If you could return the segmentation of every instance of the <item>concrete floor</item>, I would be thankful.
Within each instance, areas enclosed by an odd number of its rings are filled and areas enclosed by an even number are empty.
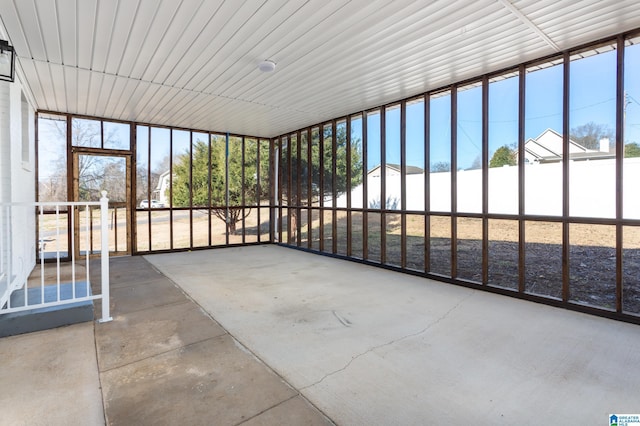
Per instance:
[[[178,285],[231,334],[337,424],[349,425],[430,424],[606,424],[609,413],[639,413],[640,405],[640,327],[362,265],[274,246],[254,246],[238,248],[145,256],[155,266]]]
[[[125,257],[111,259],[111,308],[114,321],[107,323],[86,323],[50,330],[0,339],[0,425],[191,425],[326,425],[332,423],[292,387],[236,340],[171,281],[156,270],[143,257]],[[99,267],[92,268],[92,282],[98,282]],[[100,312],[99,301],[95,311]]]
[[[333,422],[341,425],[482,424],[605,424],[610,413],[640,413],[640,327],[370,267],[275,246],[248,247],[111,259],[112,322],[79,324],[58,329],[0,339],[0,425],[88,425],[111,424],[321,425]]]

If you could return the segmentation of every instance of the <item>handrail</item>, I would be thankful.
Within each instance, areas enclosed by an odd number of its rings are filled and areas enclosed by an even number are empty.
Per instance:
[[[30,310],[43,307],[57,306],[86,301],[101,300],[102,309],[100,322],[111,321],[110,311],[109,264],[108,200],[106,191],[102,191],[101,201],[67,202],[31,202],[0,203],[3,215],[0,219],[5,222],[0,231],[0,260],[7,264],[5,268],[0,267],[0,275],[6,279],[6,286],[4,294],[0,294],[0,314]],[[56,257],[56,280],[55,284],[45,285],[45,278],[44,245],[40,244],[38,248],[40,252],[40,273],[39,300],[30,300],[28,274],[14,275],[11,225],[14,208],[37,208],[37,219],[41,225],[45,214],[44,207],[55,207],[55,230],[57,238]],[[99,206],[101,213],[100,231],[101,235],[101,294],[91,295],[90,269],[89,228],[91,222],[89,215],[91,206]],[[66,231],[71,233],[71,292],[70,296],[61,294],[63,286],[61,282],[60,219],[61,214],[70,215],[71,228]],[[87,240],[87,247],[85,259],[86,275],[86,280],[84,284],[76,282],[75,227],[76,210],[80,218],[81,207],[84,207],[85,222],[84,229]],[[24,288],[24,300],[16,306],[12,306],[11,293]],[[55,285],[55,297],[51,300],[46,300],[45,289],[49,289]],[[66,227],[66,218],[63,225]]]

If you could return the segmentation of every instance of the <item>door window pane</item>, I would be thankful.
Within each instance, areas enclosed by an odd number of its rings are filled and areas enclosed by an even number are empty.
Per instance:
[[[77,147],[92,148],[102,148],[102,137],[101,122],[98,120],[76,118],[72,118],[72,145]]]
[[[103,147],[106,149],[123,150],[130,150],[130,136],[131,124],[103,121],[104,137]]]

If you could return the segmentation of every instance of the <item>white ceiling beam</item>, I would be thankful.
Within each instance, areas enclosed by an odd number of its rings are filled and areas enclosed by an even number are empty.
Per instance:
[[[518,9],[508,0],[498,0],[499,4],[500,3],[520,20],[528,27],[532,30],[546,43],[557,52],[560,52],[561,50],[557,44],[550,38]]]

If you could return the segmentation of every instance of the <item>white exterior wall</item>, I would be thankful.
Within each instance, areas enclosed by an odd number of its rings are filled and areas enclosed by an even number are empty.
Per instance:
[[[23,102],[22,86],[17,77],[14,83],[0,81],[0,203],[19,202],[35,202],[35,140],[34,109],[27,103]],[[30,208],[13,207],[10,221],[10,236],[6,231],[7,219],[6,214],[3,210],[2,224],[4,228],[1,233],[3,248],[11,243],[11,253],[12,275],[17,277],[20,283],[24,281],[35,265],[36,235],[35,216]],[[28,157],[23,162],[23,126],[28,139]],[[8,256],[8,250],[4,251],[3,270],[7,270]]]

